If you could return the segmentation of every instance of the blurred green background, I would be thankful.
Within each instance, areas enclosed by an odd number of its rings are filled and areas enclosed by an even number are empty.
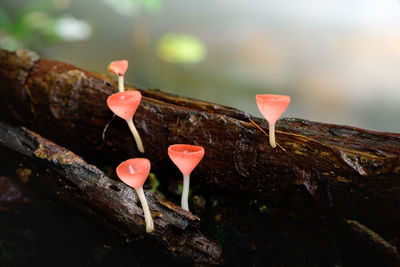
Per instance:
[[[0,47],[12,50],[25,47],[38,51],[42,57],[64,61],[92,71],[104,73],[109,62],[120,59],[129,59],[129,67],[126,77],[127,83],[142,88],[161,88],[177,94],[236,107],[261,117],[257,109],[254,96],[259,93],[286,94],[291,95],[292,101],[285,115],[318,121],[351,125],[374,130],[400,132],[400,3],[395,0],[378,1],[368,0],[339,1],[335,0],[272,1],[268,0],[206,0],[200,1],[168,0],[0,0]]]

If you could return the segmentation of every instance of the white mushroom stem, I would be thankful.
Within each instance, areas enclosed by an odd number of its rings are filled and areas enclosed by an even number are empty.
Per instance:
[[[190,174],[184,174],[183,177],[183,186],[181,202],[181,207],[185,210],[189,211],[189,207],[188,200],[189,192],[190,178]]]
[[[275,134],[275,123],[269,123],[269,141],[272,148],[275,148],[276,147]]]
[[[148,204],[144,194],[143,188],[141,187],[139,188],[137,188],[136,191],[139,197],[142,207],[144,213],[146,228],[146,232],[149,233],[153,231],[154,227],[153,219],[152,218]]]
[[[129,119],[131,120],[126,120],[129,127],[134,137],[135,141],[137,145],[138,150],[142,153],[144,153],[144,149],[142,141],[138,132],[133,122],[133,119]]]
[[[124,78],[123,74],[122,76],[120,75],[116,75],[118,76],[118,80],[119,92],[124,92]]]

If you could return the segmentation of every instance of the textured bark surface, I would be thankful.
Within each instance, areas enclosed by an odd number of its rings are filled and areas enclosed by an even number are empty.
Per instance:
[[[113,115],[106,105],[107,97],[118,90],[110,76],[94,74],[64,63],[38,58],[36,54],[22,50],[14,53],[1,50],[0,55],[0,120],[25,126],[81,155],[90,162],[115,164],[130,157],[145,156],[151,160],[153,170],[159,177],[177,173],[166,152],[169,145],[176,143],[190,143],[204,146],[206,153],[204,158],[192,175],[199,183],[213,185],[227,192],[241,195],[249,199],[256,199],[267,204],[270,212],[288,210],[301,213],[305,210],[296,210],[296,203],[309,203],[309,198],[313,199],[312,207],[306,206],[314,216],[330,214],[337,218],[357,220],[380,234],[399,248],[400,234],[398,227],[400,223],[400,134],[369,131],[353,127],[314,122],[298,119],[280,119],[277,124],[276,140],[284,149],[270,147],[266,136],[249,121],[249,115],[236,109],[172,95],[160,90],[141,90],[143,98],[133,120],[142,137],[146,153],[142,155],[137,150],[128,128],[121,119],[115,118],[110,125],[103,142],[102,131]],[[287,195],[294,186],[305,186],[309,195]],[[267,132],[267,122],[260,119],[253,119]]]
[[[144,192],[154,219],[154,232],[147,234],[145,230],[144,216],[138,196],[133,189],[120,182],[108,178],[96,167],[88,164],[72,152],[59,146],[24,128],[12,128],[0,123],[0,161],[8,166],[13,165],[20,179],[35,189],[60,199],[89,214],[94,215],[104,223],[134,239],[153,247],[157,245],[169,255],[182,260],[192,261],[197,264],[212,264],[221,263],[222,250],[218,242],[209,239],[200,232],[200,219],[170,202],[162,200],[150,192]]]

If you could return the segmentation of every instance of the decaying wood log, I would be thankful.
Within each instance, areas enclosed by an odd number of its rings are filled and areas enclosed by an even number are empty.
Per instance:
[[[200,221],[198,217],[167,201],[162,200],[151,192],[144,192],[154,218],[154,231],[148,234],[145,232],[144,217],[138,197],[134,190],[121,182],[114,181],[105,176],[98,168],[89,164],[70,151],[59,146],[24,128],[13,128],[0,123],[0,159],[2,164],[13,165],[22,180],[40,191],[54,196],[90,214],[94,215],[113,228],[145,244],[155,246],[156,244],[170,255],[180,259],[191,261],[197,264],[212,264],[221,263],[221,248],[218,243],[204,236],[200,230]]]
[[[344,220],[342,226],[342,234],[348,235],[348,239],[353,243],[352,245],[362,248],[360,250],[364,252],[369,254],[370,258],[374,259],[376,263],[368,262],[365,265],[397,266],[400,262],[400,258],[397,249],[392,245],[376,233],[371,230],[362,224],[354,220]],[[357,265],[359,262],[353,254],[354,262],[355,263],[351,265]],[[361,257],[366,258],[362,256],[362,254]]]
[[[146,152],[144,156],[151,160],[154,172],[163,176],[176,172],[166,153],[168,145],[176,143],[190,143],[204,146],[206,152],[205,157],[193,174],[200,183],[216,185],[228,192],[236,193],[265,202],[272,211],[290,209],[293,201],[286,189],[297,185],[304,186],[312,197],[322,214],[329,212],[341,218],[358,220],[380,234],[399,248],[400,236],[398,228],[400,224],[400,134],[369,131],[353,127],[313,122],[299,119],[282,119],[277,122],[276,140],[284,149],[270,147],[266,136],[248,120],[249,115],[233,108],[175,96],[159,90],[143,90],[139,89],[144,97],[134,119],[143,141]],[[127,127],[123,121],[118,118],[112,121],[103,142],[102,137],[103,129],[113,115],[106,105],[106,98],[118,90],[110,77],[89,72],[64,63],[39,58],[35,53],[23,50],[13,53],[0,50],[0,120],[15,124],[21,124],[66,147],[93,163],[108,162],[113,164],[134,156],[142,156],[137,150]],[[259,118],[253,120],[267,131],[267,123]]]

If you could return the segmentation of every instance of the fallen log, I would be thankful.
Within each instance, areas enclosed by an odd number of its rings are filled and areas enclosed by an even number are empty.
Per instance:
[[[222,251],[220,245],[215,241],[204,236],[200,230],[200,219],[196,216],[167,201],[161,199],[151,192],[144,192],[154,218],[154,231],[148,234],[145,230],[144,215],[137,195],[133,189],[121,182],[115,181],[105,176],[103,172],[94,166],[89,164],[70,151],[57,145],[33,132],[23,128],[13,128],[0,123],[0,160],[10,169],[14,168],[20,179],[25,183],[41,192],[55,197],[95,217],[102,222],[125,235],[148,246],[155,246],[164,251],[169,255],[182,261],[187,261],[199,264],[214,264],[221,263],[221,258]]]
[[[366,227],[358,222],[353,220],[344,220],[340,227],[341,228],[340,235],[347,235],[346,239],[349,246],[355,246],[360,248],[363,253],[368,253],[370,257],[366,257],[360,253],[357,258],[354,254],[349,256],[348,258],[352,259],[352,263],[348,265],[351,266],[357,265],[360,263],[360,259],[368,259],[365,263],[359,265],[368,266],[397,266],[400,262],[400,258],[397,249],[392,245],[376,233]]]
[[[215,185],[227,192],[238,193],[250,199],[257,199],[266,203],[271,211],[294,210],[296,206],[293,202],[302,200],[287,195],[288,188],[298,185],[305,187],[313,198],[321,214],[328,212],[340,218],[353,219],[363,223],[399,247],[400,234],[398,228],[400,221],[400,134],[369,131],[353,127],[313,122],[299,119],[284,118],[278,121],[276,135],[278,143],[285,149],[269,147],[267,136],[249,121],[249,115],[238,110],[210,103],[175,96],[160,90],[145,90],[129,87],[140,90],[144,96],[134,119],[143,141],[146,152],[144,156],[151,160],[154,172],[161,176],[169,177],[171,172],[177,174],[166,153],[168,146],[175,143],[190,143],[204,146],[206,154],[193,176],[202,183]],[[0,50],[0,120],[15,124],[21,124],[66,147],[96,164],[107,162],[114,164],[131,157],[142,156],[137,150],[128,129],[123,121],[116,119],[112,121],[103,141],[102,136],[103,130],[112,115],[105,103],[108,96],[117,91],[114,81],[108,76],[92,73],[64,63],[39,58],[35,53],[23,50],[13,53]],[[253,120],[267,131],[267,123],[259,118]],[[303,211],[297,211],[300,217]]]

